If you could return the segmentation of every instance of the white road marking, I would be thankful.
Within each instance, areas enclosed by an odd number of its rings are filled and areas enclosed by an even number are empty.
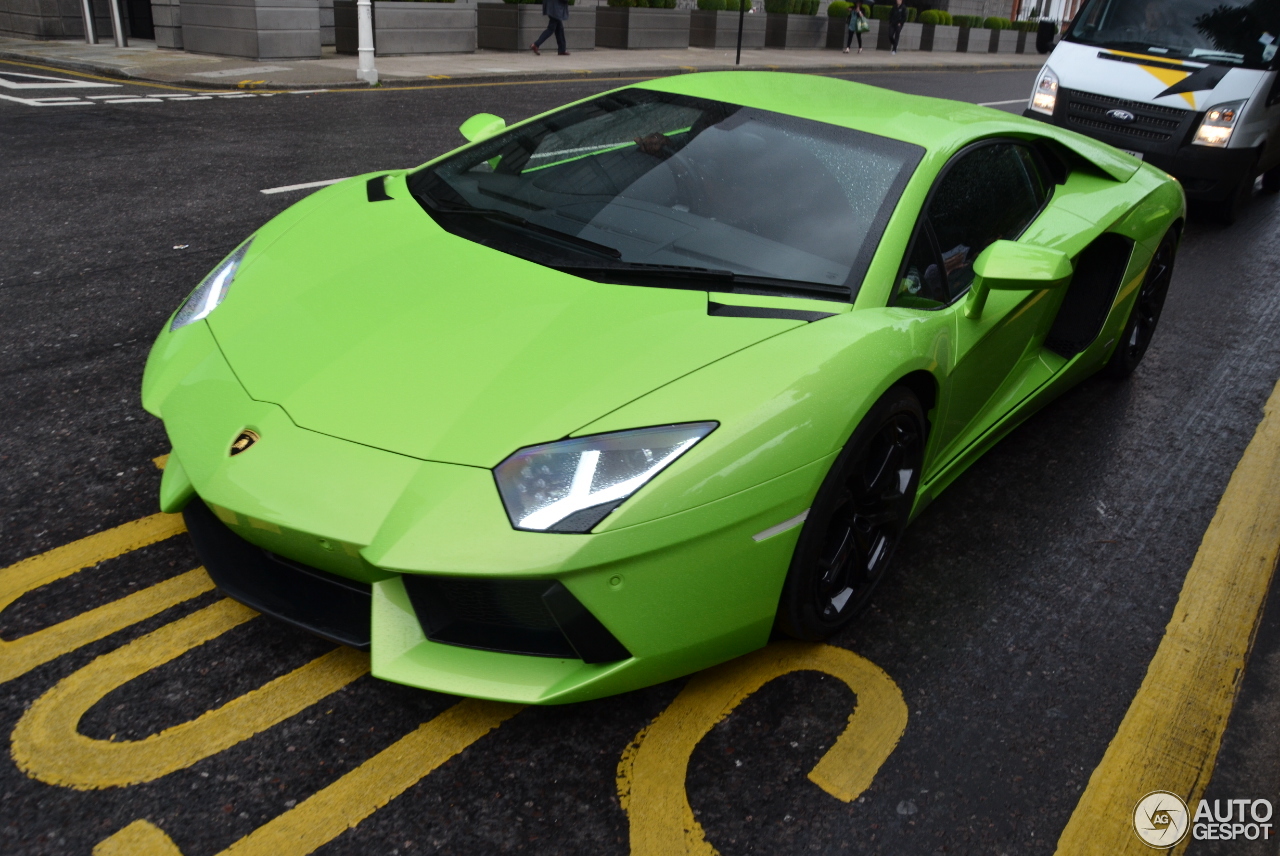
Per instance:
[[[290,71],[292,67],[267,65],[265,66],[243,67],[205,72],[193,73],[192,76],[201,76],[213,78],[219,78],[258,74],[279,71]]]
[[[305,95],[307,94],[324,93],[330,91],[327,89],[313,89],[311,90],[290,90],[290,94],[301,94]]]
[[[58,88],[119,88],[123,85],[98,82],[76,80],[6,71],[0,71],[0,87],[19,90]]]
[[[274,194],[325,186],[332,185],[347,179],[345,177],[335,179],[327,180],[263,189],[260,192],[264,194]]]
[[[11,101],[30,106],[40,107],[51,106],[68,106],[91,105],[96,102],[79,100],[79,99],[69,101],[60,99],[50,101],[46,99],[32,99],[22,98],[0,94],[0,99]]]
[[[977,103],[977,106],[985,106],[990,107],[1007,105],[1027,102],[1029,99],[1024,97],[1010,100]]]

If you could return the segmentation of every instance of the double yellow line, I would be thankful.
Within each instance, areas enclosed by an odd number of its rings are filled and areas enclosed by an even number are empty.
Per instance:
[[[1136,856],[1153,852],[1136,835],[1131,821],[1136,802],[1155,789],[1180,794],[1193,811],[1209,782],[1228,719],[1233,708],[1280,553],[1280,388],[1278,384],[1265,406],[1263,418],[1237,466],[1196,555],[1163,638],[1141,686],[1063,832],[1056,851],[1059,856]],[[1192,840],[1188,835],[1172,852],[1182,854]]]

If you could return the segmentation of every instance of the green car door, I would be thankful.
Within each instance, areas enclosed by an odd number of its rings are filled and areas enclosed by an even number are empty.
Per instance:
[[[1010,407],[1009,393],[1022,387],[1028,373],[1041,368],[1037,355],[1059,301],[1053,299],[1052,283],[1025,281],[971,294],[979,255],[998,242],[1015,241],[1043,208],[1051,185],[1038,154],[1029,146],[1013,140],[985,140],[965,148],[947,164],[931,192],[908,253],[894,301],[900,306],[947,315],[953,332],[949,369],[931,444],[933,463],[946,464]]]

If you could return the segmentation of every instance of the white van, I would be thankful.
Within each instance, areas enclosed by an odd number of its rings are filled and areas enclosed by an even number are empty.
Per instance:
[[[1259,174],[1268,193],[1280,190],[1280,0],[1087,0],[1041,70],[1024,115],[1050,122],[1109,143],[1178,177],[1189,199],[1208,204],[1221,219],[1231,222],[1251,195]]]

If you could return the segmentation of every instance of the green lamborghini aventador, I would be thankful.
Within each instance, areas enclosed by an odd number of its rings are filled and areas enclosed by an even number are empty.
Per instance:
[[[1123,378],[1139,364],[1161,314],[1184,216],[1184,194],[1169,176],[1095,140],[1003,112],[814,76],[743,72],[681,75],[622,88],[510,126],[485,113],[462,125],[468,144],[421,167],[357,177],[315,193],[260,228],[205,278],[165,325],[149,357],[143,387],[144,407],[163,420],[174,449],[162,478],[161,508],[183,512],[198,554],[222,591],[262,612],[370,653],[375,677],[466,696],[539,703],[585,700],[680,676],[763,646],[774,631],[816,641],[845,627],[884,576],[909,520],[992,444],[1052,397],[1099,370]]]

